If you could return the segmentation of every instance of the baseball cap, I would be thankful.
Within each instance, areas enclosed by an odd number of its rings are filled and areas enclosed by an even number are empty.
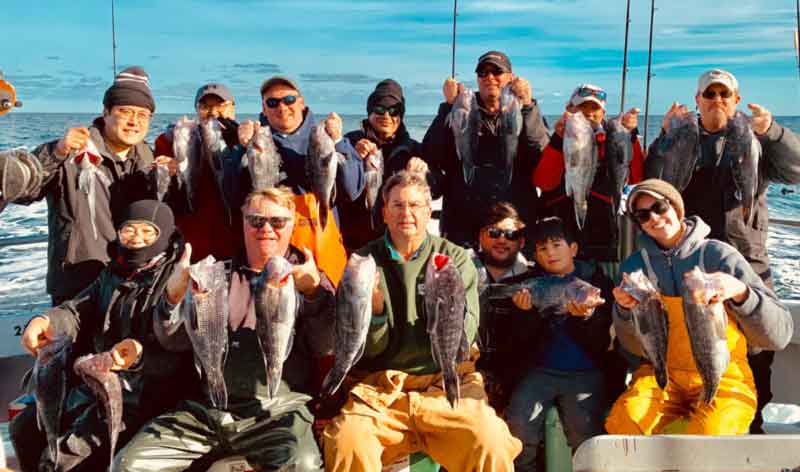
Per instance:
[[[568,103],[573,106],[577,106],[585,102],[590,101],[597,103],[602,109],[605,109],[606,99],[606,92],[601,87],[591,84],[580,84],[573,92]]]
[[[220,98],[225,101],[233,102],[235,101],[232,93],[225,85],[218,83],[209,83],[199,88],[196,94],[195,101],[195,108],[199,104],[201,100],[207,96],[212,95],[218,96]]]
[[[506,54],[498,51],[488,51],[479,57],[475,72],[478,72],[483,64],[492,64],[498,67],[503,72],[512,72],[512,67],[509,59]]]
[[[279,85],[284,85],[289,87],[299,92],[300,92],[299,86],[292,80],[287,77],[283,76],[273,76],[263,82],[260,89],[260,93],[262,98],[268,90],[274,86]]]
[[[730,90],[734,91],[738,91],[738,81],[731,73],[721,69],[712,69],[705,72],[699,77],[698,82],[697,93],[703,93],[711,84],[721,84],[725,86]]]

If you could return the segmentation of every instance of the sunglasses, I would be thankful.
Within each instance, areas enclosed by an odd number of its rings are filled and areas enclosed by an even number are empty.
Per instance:
[[[670,207],[669,203],[665,200],[658,200],[649,208],[636,209],[632,213],[633,217],[641,224],[643,224],[649,221],[651,213],[658,215],[664,215],[668,211]]]
[[[399,106],[395,105],[389,106],[388,107],[377,105],[371,108],[371,113],[378,115],[383,115],[388,112],[391,117],[396,117],[400,114],[401,110]]]
[[[606,92],[602,90],[598,90],[587,88],[582,88],[578,90],[576,95],[580,97],[586,98],[592,96],[597,98],[602,101],[606,101],[607,96]]]
[[[733,94],[733,92],[727,89],[718,92],[710,90],[705,90],[702,94],[703,98],[710,100],[714,99],[718,95],[723,99],[730,98]]]
[[[299,96],[296,95],[287,95],[281,98],[271,97],[266,99],[265,102],[268,108],[276,108],[282,101],[285,105],[290,106],[296,102]]]
[[[478,77],[481,78],[485,78],[491,75],[495,77],[499,77],[500,76],[504,73],[502,70],[495,68],[488,68],[486,69],[482,69],[477,72]]]
[[[263,228],[268,223],[273,230],[278,230],[283,229],[292,218],[290,217],[268,217],[260,215],[250,214],[243,216],[248,225],[254,229],[259,230]]]
[[[508,229],[504,230],[496,227],[492,227],[487,229],[487,235],[492,239],[497,239],[503,236],[506,240],[511,241],[515,241],[522,236],[522,229],[512,230]]]

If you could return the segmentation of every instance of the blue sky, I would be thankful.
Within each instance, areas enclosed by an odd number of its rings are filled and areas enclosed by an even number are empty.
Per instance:
[[[203,82],[220,81],[229,85],[237,97],[237,110],[247,113],[259,111],[258,87],[261,81],[277,72],[298,79],[308,104],[317,112],[363,113],[366,97],[380,79],[392,76],[404,86],[411,114],[434,114],[441,97],[441,84],[450,71],[452,0],[359,1],[156,0],[117,0],[117,64],[141,64],[149,72],[159,112],[191,112],[194,93]],[[744,101],[760,103],[778,115],[800,115],[800,83],[793,39],[795,20],[794,0],[738,0],[734,3],[705,0],[658,0],[655,21],[651,114],[662,114],[673,100],[692,104],[698,74],[715,65],[732,71],[739,80]],[[609,110],[618,111],[624,30],[625,0],[460,0],[459,7],[456,66],[457,77],[475,86],[475,59],[488,49],[503,49],[511,58],[515,73],[529,79],[545,113],[559,113],[572,89],[580,82],[592,82],[609,90]],[[28,112],[98,112],[101,108],[102,93],[112,80],[110,0],[42,1],[3,0],[4,25],[0,51],[0,69],[15,84]],[[631,25],[627,104],[644,107],[650,1],[633,0]]]

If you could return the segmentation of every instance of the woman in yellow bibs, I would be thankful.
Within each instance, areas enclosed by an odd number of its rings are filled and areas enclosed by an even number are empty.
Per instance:
[[[645,360],[634,374],[628,389],[619,397],[606,421],[606,430],[611,434],[656,434],[675,431],[674,423],[685,423],[684,431],[689,434],[724,435],[747,433],[756,410],[756,394],[752,373],[747,362],[748,345],[760,349],[781,350],[788,344],[794,330],[790,313],[771,290],[766,287],[741,254],[731,246],[716,240],[706,239],[711,229],[697,216],[684,218],[684,205],[680,193],[669,183],[656,179],[648,179],[635,186],[628,198],[627,209],[642,231],[639,242],[642,249],[628,257],[621,266],[621,273],[628,273],[641,269],[658,289],[668,316],[668,336],[667,349],[668,385],[662,390],[657,384],[652,365]],[[693,358],[689,335],[685,325],[681,294],[685,292],[684,274],[698,266],[721,286],[715,296],[717,301],[723,301],[728,316],[727,345],[730,352],[730,362],[723,375],[717,392],[709,405],[701,399],[703,384]],[[644,357],[635,335],[630,309],[636,306],[637,301],[618,286],[615,290],[614,324],[617,335],[627,350]]]

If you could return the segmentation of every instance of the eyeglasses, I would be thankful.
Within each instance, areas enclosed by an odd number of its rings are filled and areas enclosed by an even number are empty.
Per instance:
[[[487,229],[487,235],[492,239],[497,239],[503,236],[506,240],[511,241],[515,241],[522,236],[522,229],[513,230],[507,229],[504,230],[496,227],[492,227]]]
[[[388,112],[391,117],[396,117],[400,114],[401,110],[399,106],[393,105],[388,107],[377,105],[371,108],[371,113],[378,115],[383,115]]]
[[[733,94],[732,90],[726,89],[718,92],[706,89],[702,94],[703,98],[710,100],[713,100],[718,95],[723,99],[730,98]]]
[[[632,214],[641,225],[649,221],[651,213],[654,213],[656,215],[663,215],[670,209],[670,204],[665,200],[657,200],[651,207],[647,208],[637,209],[631,212]]]
[[[159,234],[159,230],[151,224],[144,224],[138,223],[136,224],[127,224],[121,227],[118,232],[120,239],[129,240],[134,237],[137,236],[146,242],[151,242],[157,238]]]
[[[151,113],[143,110],[139,111],[129,108],[119,107],[115,107],[112,113],[123,120],[130,121],[128,120],[134,119],[139,122],[149,122],[151,118]]]
[[[392,202],[388,207],[395,213],[403,213],[407,207],[413,214],[424,208],[428,207],[428,204],[426,202],[416,201],[410,202]]]
[[[225,110],[230,106],[234,104],[232,103],[234,102],[226,101],[214,105],[210,105],[202,102],[198,104],[197,109],[201,112],[210,114],[216,112],[217,114],[221,113]]]
[[[248,225],[254,229],[259,230],[263,228],[267,223],[274,230],[281,230],[294,218],[288,217],[276,217],[278,216],[269,217],[261,215],[251,214],[243,216]]]
[[[478,71],[477,72],[478,77],[481,78],[485,78],[491,75],[495,77],[498,77],[505,73],[504,72],[498,68],[485,68],[487,69],[482,69]]]
[[[287,95],[281,98],[270,97],[265,99],[265,102],[268,108],[276,108],[282,102],[287,106],[291,106],[296,102],[299,97],[296,95]]]
[[[577,91],[576,95],[580,97],[586,98],[592,96],[597,98],[602,101],[606,101],[607,95],[605,91],[588,88],[582,88]]]

